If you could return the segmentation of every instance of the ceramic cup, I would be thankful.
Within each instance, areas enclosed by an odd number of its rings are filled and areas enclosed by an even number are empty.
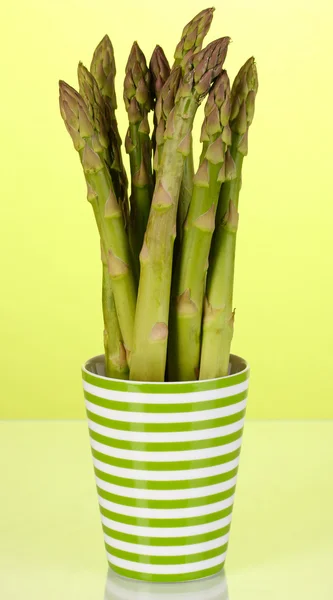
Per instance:
[[[128,578],[156,582],[177,582],[201,579],[215,574],[223,568],[227,551],[241,446],[249,379],[249,367],[243,359],[232,355],[230,375],[212,380],[172,383],[154,383],[114,380],[104,377],[104,356],[98,356],[88,361],[82,369],[84,392],[98,497],[108,563],[115,572]]]

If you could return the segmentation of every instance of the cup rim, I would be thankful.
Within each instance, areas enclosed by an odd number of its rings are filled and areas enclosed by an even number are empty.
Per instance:
[[[224,380],[230,380],[243,374],[249,372],[250,368],[249,364],[246,360],[239,356],[234,354],[229,354],[232,358],[242,362],[245,364],[245,368],[235,373],[220,377],[209,379],[182,381],[146,381],[110,378],[93,372],[87,369],[86,365],[92,361],[99,358],[104,359],[104,353],[90,358],[81,366],[82,372],[99,379],[120,384],[120,383],[129,384],[140,386],[140,385],[159,386],[163,385],[168,386],[196,384],[198,385],[221,381]]]

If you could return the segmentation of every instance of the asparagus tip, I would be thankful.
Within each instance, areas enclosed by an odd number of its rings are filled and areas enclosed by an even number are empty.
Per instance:
[[[200,50],[202,46],[203,40],[209,29],[213,18],[214,6],[201,11],[184,27],[180,41],[177,45],[174,56],[176,64],[182,64],[184,61],[184,66],[186,66],[188,54],[192,52],[196,52]]]

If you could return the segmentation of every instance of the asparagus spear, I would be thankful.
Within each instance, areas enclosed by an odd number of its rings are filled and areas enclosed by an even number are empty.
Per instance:
[[[107,117],[109,128],[109,141],[113,156],[113,161],[111,167],[111,173],[114,184],[116,195],[121,205],[126,227],[128,224],[129,214],[128,189],[128,181],[122,158],[121,149],[122,140],[119,133],[116,115],[117,104],[115,88],[115,82],[116,68],[113,47],[109,37],[106,34],[102,40],[96,48],[92,60],[90,70],[96,81],[105,102],[107,113]]]
[[[195,53],[201,49],[203,40],[209,29],[212,20],[214,9],[210,8],[202,11],[187,24],[183,30],[181,39],[176,48],[174,56],[174,63],[171,72],[174,73],[175,69],[178,73],[181,66],[182,75],[184,75],[188,61]],[[167,115],[162,113],[159,100],[156,105],[156,112],[158,113],[156,138],[158,138],[157,145],[157,156],[155,152],[154,167],[157,172],[163,149],[165,127]],[[168,84],[171,88],[172,94],[168,100],[167,105],[169,113],[173,106],[175,92],[178,90]],[[191,160],[193,165],[193,157],[191,159],[192,149],[188,157],[185,158],[189,165],[188,171],[189,177],[191,172],[194,176],[194,168],[191,168]],[[189,183],[189,188],[192,186]]]
[[[208,271],[206,299],[204,315],[202,349],[201,356],[200,379],[206,379],[224,376],[228,373],[230,348],[233,333],[234,313],[232,305],[236,238],[238,223],[238,204],[241,185],[241,177],[243,160],[248,150],[248,131],[254,115],[255,99],[258,87],[257,73],[254,59],[250,58],[241,69],[235,79],[232,89],[232,103],[230,123],[232,134],[231,154],[236,166],[236,178],[229,182],[223,183],[217,215],[217,226],[213,241],[210,258],[210,266]]]
[[[173,68],[174,68],[180,65],[186,65],[189,58],[191,58],[194,53],[201,50],[203,41],[209,30],[213,17],[214,8],[209,8],[203,10],[194,17],[184,28],[182,34],[181,39],[176,48],[174,56],[175,62]]]
[[[132,179],[131,194],[130,237],[133,255],[137,262],[142,245],[148,219],[153,190],[153,180],[151,160],[151,144],[149,133],[148,113],[152,108],[150,73],[143,53],[135,41],[132,47],[126,67],[126,74],[124,82],[124,101],[128,114],[129,126],[126,138],[126,150],[130,158],[130,166]]]
[[[155,48],[151,58],[149,67],[152,77],[152,95],[156,102],[158,101],[164,85],[168,78],[170,74],[170,67],[167,59],[163,50],[158,44]],[[156,146],[156,140],[157,118],[154,110],[154,129],[152,137],[152,143],[153,151],[155,154]]]
[[[181,39],[176,48],[174,56],[174,68],[180,65],[184,71],[189,56],[201,49],[204,38],[208,32],[213,18],[214,8],[209,8],[202,11],[197,15],[187,24],[183,30]],[[183,227],[186,217],[191,199],[193,190],[194,166],[193,153],[193,143],[191,138],[191,145],[189,154],[185,157],[184,166],[183,177],[180,190],[177,218],[177,235],[176,244],[177,246],[176,255],[179,251],[179,247],[183,234]]]
[[[168,117],[165,135],[166,139],[160,164],[144,243],[140,256],[141,271],[135,320],[134,343],[130,373],[131,379],[158,381],[164,381],[168,332],[168,321],[174,240],[176,231],[176,220],[178,200],[183,171],[184,157],[188,154],[190,147],[190,138],[193,122],[198,106],[209,91],[211,84],[221,73],[230,38],[223,38],[212,43],[204,50],[196,54],[188,61],[187,70],[176,95],[175,104]]]
[[[203,149],[199,168],[194,179],[194,190],[185,225],[181,250],[176,266],[173,299],[170,312],[169,373],[170,380],[193,380],[198,378],[199,372],[201,328],[204,290],[210,246],[215,224],[215,215],[222,181],[231,177],[234,172],[233,160],[225,154],[231,143],[231,131],[229,125],[230,105],[230,86],[228,74],[224,70],[212,87],[205,108],[205,116],[201,138]]]
[[[121,210],[116,199],[110,174],[107,166],[108,150],[108,139],[105,133],[105,126],[103,120],[103,115],[91,94],[90,99],[92,103],[89,111],[81,95],[67,84],[60,81],[60,109],[67,129],[79,154],[89,191],[89,198],[98,208],[98,214],[100,221],[101,237],[107,254],[109,271],[119,324],[127,355],[132,350],[133,327],[136,298],[136,287],[131,266],[130,253]],[[98,88],[93,90],[98,98]]]
[[[104,326],[105,367],[107,376],[117,378],[128,378],[128,369],[125,352],[118,322],[111,285],[111,281],[107,266],[107,253],[105,247],[105,237],[103,233],[102,218],[97,195],[88,183],[88,191],[87,198],[92,206],[101,239],[101,255],[103,266],[103,282],[102,291]],[[84,138],[91,138],[95,135],[94,145],[106,149],[108,141],[104,139],[105,133],[97,137],[94,131],[93,124],[87,113],[87,109],[80,95],[64,82],[60,82],[60,109],[67,128],[73,140],[75,148],[83,155],[85,142]]]

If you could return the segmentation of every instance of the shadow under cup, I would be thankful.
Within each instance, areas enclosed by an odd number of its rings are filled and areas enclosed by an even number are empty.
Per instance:
[[[230,375],[212,380],[172,383],[152,383],[115,380],[104,377],[104,356],[98,356],[88,361],[82,369],[84,392],[98,497],[108,563],[115,572],[128,578],[156,582],[176,582],[196,580],[212,576],[223,568],[227,552],[246,406],[249,378],[249,367],[243,359],[232,355]]]
[[[212,577],[197,581],[168,584],[169,583],[155,583],[130,580],[120,577],[109,568],[106,582],[104,600],[208,600],[229,600],[227,582],[224,571],[219,572],[218,574]]]

